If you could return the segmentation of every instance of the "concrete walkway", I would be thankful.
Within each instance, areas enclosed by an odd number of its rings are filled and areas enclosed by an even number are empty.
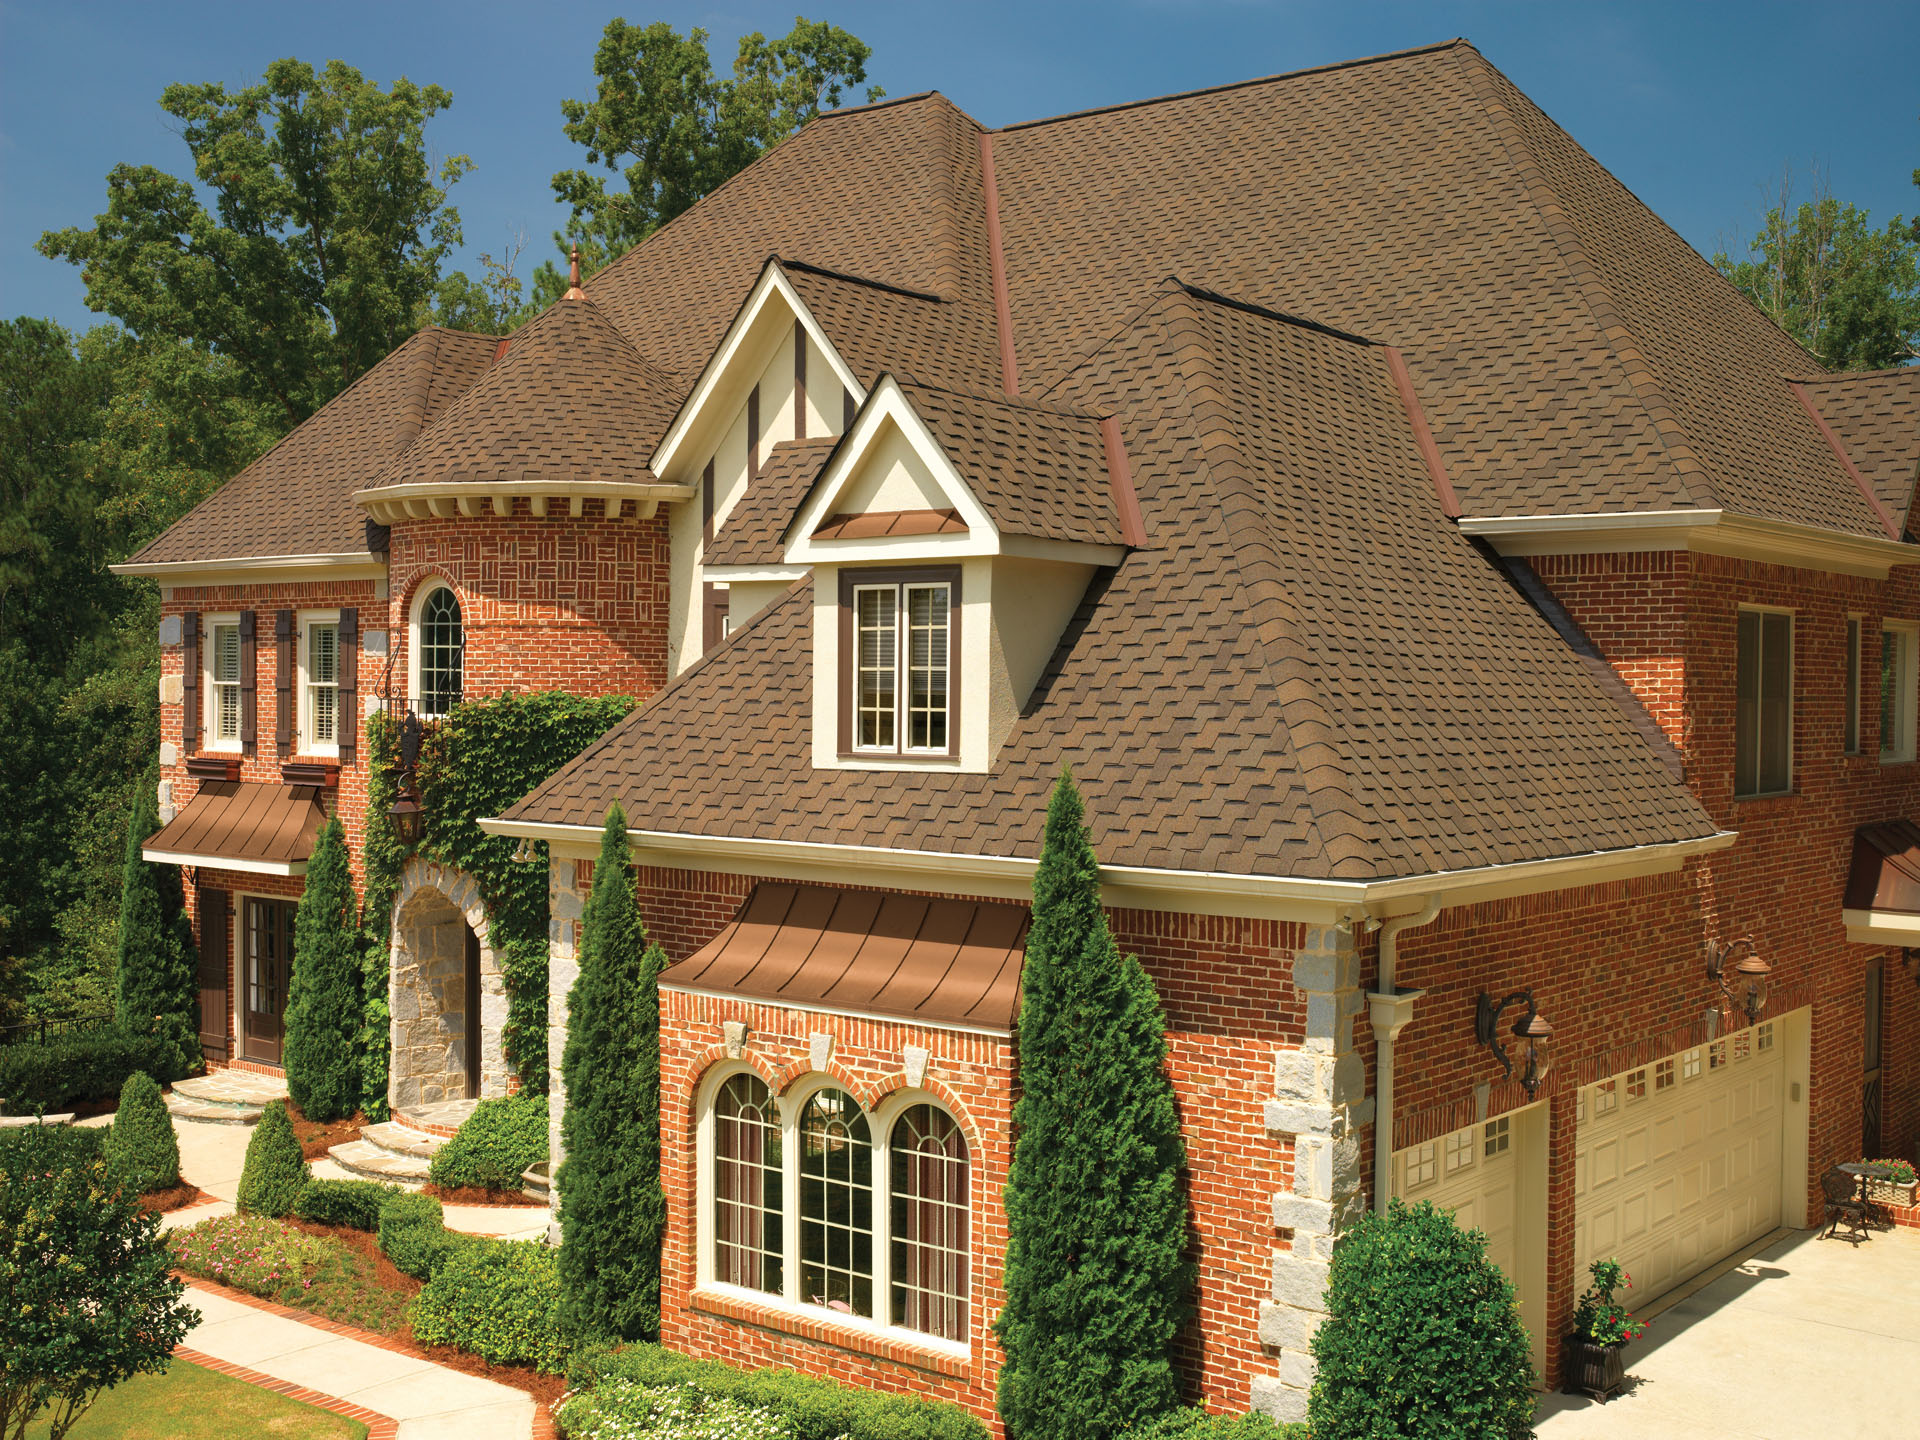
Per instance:
[[[1880,1434],[1904,1428],[1920,1396],[1920,1230],[1878,1231],[1860,1246],[1818,1238],[1818,1231],[1791,1232],[1671,1304],[1650,1306],[1650,1332],[1626,1348],[1629,1392],[1607,1404],[1561,1395],[1543,1397],[1535,1426],[1539,1440],[1735,1440],[1814,1440],[1818,1437]]]
[[[203,1316],[183,1344],[194,1351],[388,1415],[398,1422],[398,1440],[527,1440],[533,1433],[536,1403],[525,1392],[327,1331],[251,1306],[214,1291],[189,1284],[187,1299]]]

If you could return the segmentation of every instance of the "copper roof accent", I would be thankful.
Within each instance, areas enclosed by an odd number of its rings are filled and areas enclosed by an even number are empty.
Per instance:
[[[1911,820],[1901,819],[1862,826],[1856,831],[1844,904],[1845,909],[1920,915],[1920,825]]]
[[[1106,460],[1110,487],[1124,542],[1131,547],[1140,548],[1147,544],[1144,524],[1133,482],[1118,417],[1108,416],[1100,421],[1100,429]]]
[[[739,996],[790,1005],[905,1018],[925,1023],[1009,1032],[1017,1009],[1029,910],[1015,903],[958,900],[763,881],[752,890],[732,922],[696,954],[662,972],[661,987]]]
[[[143,843],[146,858],[302,875],[326,816],[319,787],[239,781],[214,781],[203,784],[197,794],[183,806],[173,820]]]
[[[994,137],[991,132],[982,132],[979,140],[994,307],[1003,393],[1010,398],[1019,397],[1020,391],[1008,290],[993,151]]]
[[[949,533],[966,533],[968,528],[956,510],[948,508],[831,515],[812,532],[815,539],[859,539],[883,536],[910,536]]]
[[[1880,371],[1810,376],[1798,382],[1856,469],[1895,524],[1897,534],[1904,534],[1912,519],[1912,502],[1920,469],[1920,367],[1903,367]]]
[[[577,243],[570,248],[570,260],[569,287],[562,298],[569,300],[581,300],[586,298],[584,291],[581,287],[580,260],[580,250]]]
[[[1789,382],[1789,389],[1815,424],[1843,469],[1879,518],[1889,537],[1897,541],[1901,535],[1900,527],[1875,493],[1872,487],[1853,462],[1841,440],[1821,413],[1803,382]]]

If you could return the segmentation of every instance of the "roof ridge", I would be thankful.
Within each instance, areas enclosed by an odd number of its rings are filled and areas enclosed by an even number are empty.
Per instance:
[[[1788,384],[1813,384],[1843,382],[1851,380],[1892,378],[1903,376],[1910,376],[1920,379],[1920,364],[1910,364],[1867,370],[1835,371],[1821,371],[1805,375],[1782,375]]]
[[[896,97],[885,97],[856,105],[838,106],[817,112],[806,124],[812,124],[820,121],[876,111],[917,102],[937,100],[982,130],[987,128],[936,87]]]
[[[1492,130],[1513,162],[1526,194],[1615,360],[1621,365],[1626,381],[1695,505],[1718,506],[1713,477],[1688,440],[1674,408],[1655,378],[1652,364],[1617,311],[1568,215],[1505,102],[1492,89],[1485,72],[1495,67],[1469,45],[1459,61],[1469,93],[1479,103]]]
[[[891,282],[858,275],[809,262],[781,255],[776,252],[769,256],[770,261],[784,268],[793,269],[860,286],[936,304],[953,304],[946,296],[932,292],[918,290]]]
[[[1314,66],[1140,99],[1113,103],[1004,125],[991,133],[1002,133],[1064,122],[1098,115],[1168,103],[1438,52],[1461,46],[1473,48],[1463,37],[1454,37],[1444,41]]]

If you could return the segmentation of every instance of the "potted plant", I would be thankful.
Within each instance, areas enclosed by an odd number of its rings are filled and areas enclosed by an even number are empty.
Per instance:
[[[1875,1203],[1906,1207],[1914,1206],[1916,1193],[1920,1188],[1914,1166],[1906,1161],[1897,1159],[1886,1159],[1866,1163],[1867,1199]]]
[[[1633,1282],[1616,1259],[1597,1260],[1589,1267],[1593,1284],[1580,1297],[1573,1316],[1574,1329],[1564,1343],[1564,1392],[1572,1394],[1584,1393],[1605,1402],[1624,1385],[1623,1344],[1645,1333],[1645,1323],[1637,1321],[1615,1298],[1616,1290]]]

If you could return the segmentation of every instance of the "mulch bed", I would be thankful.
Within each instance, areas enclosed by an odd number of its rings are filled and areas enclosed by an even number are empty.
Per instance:
[[[376,1234],[349,1227],[318,1224],[287,1216],[280,1220],[281,1225],[318,1237],[331,1240],[371,1260],[374,1266],[374,1281],[381,1289],[396,1292],[411,1298],[424,1288],[421,1282],[397,1269],[379,1248]]]
[[[184,1181],[175,1187],[143,1194],[141,1198],[141,1207],[144,1213],[165,1214],[219,1198],[201,1190],[192,1184]]]
[[[331,1147],[357,1140],[362,1126],[368,1123],[364,1115],[358,1112],[346,1119],[328,1122],[308,1120],[290,1099],[284,1103],[296,1137],[301,1145],[303,1157],[309,1161],[326,1157]]]
[[[421,1192],[439,1199],[445,1204],[523,1208],[533,1212],[543,1211],[546,1207],[529,1200],[522,1191],[497,1190],[479,1186],[447,1187],[427,1182]]]

